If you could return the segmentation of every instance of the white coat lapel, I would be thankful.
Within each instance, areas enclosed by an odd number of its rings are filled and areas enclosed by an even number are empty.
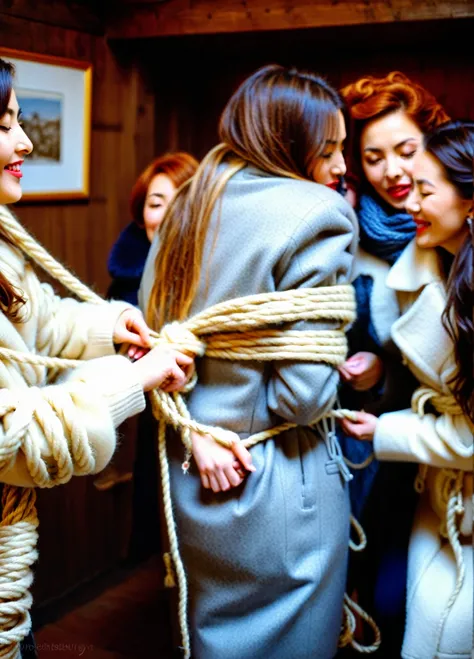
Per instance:
[[[392,338],[410,362],[439,387],[454,370],[453,344],[442,323],[442,316],[446,303],[446,290],[437,255],[434,250],[420,250],[412,241],[392,268],[387,279],[387,285],[398,291],[403,315],[392,325]]]

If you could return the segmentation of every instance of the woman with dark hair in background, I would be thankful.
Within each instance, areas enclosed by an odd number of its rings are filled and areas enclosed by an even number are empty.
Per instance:
[[[236,439],[233,450],[220,445],[207,435],[192,434],[194,462],[187,476],[182,474],[182,450],[175,436],[169,442],[171,486],[182,554],[189,584],[192,656],[198,659],[253,659],[264,656],[270,659],[333,659],[341,626],[346,571],[349,519],[348,488],[330,457],[320,432],[306,426],[322,417],[333,406],[339,382],[338,369],[329,364],[297,361],[224,361],[206,356],[198,360],[198,383],[186,400],[192,417],[205,424],[226,428]],[[207,154],[193,180],[178,193],[158,234],[146,265],[139,299],[155,328],[170,320],[181,320],[214,304],[244,296],[348,283],[357,236],[356,216],[341,196],[327,186],[346,172],[342,151],[345,129],[340,96],[319,76],[271,64],[247,78],[227,103],[220,120],[220,144]],[[252,447],[250,454],[239,440],[286,420],[299,425]],[[327,321],[300,321],[295,329],[328,329]]]
[[[341,392],[341,405],[354,410],[362,409],[375,414],[406,407],[417,382],[403,365],[400,354],[391,337],[391,327],[398,317],[399,311],[396,293],[385,285],[389,270],[415,235],[416,226],[406,208],[406,202],[413,185],[412,169],[416,153],[421,148],[423,135],[449,118],[443,108],[427,90],[395,70],[384,77],[364,76],[340,91],[347,105],[351,128],[351,173],[358,178],[356,209],[360,228],[360,246],[355,260],[354,283],[357,297],[358,317],[348,335],[351,355],[340,370],[346,385]],[[413,483],[416,473],[413,465],[379,464],[375,459],[364,470],[353,470],[354,478],[350,485],[352,509],[368,535],[367,549],[350,557],[349,589],[357,588],[360,603],[374,615],[381,629],[385,658],[399,659],[405,619],[405,589],[408,542],[416,501]],[[371,447],[346,436],[341,441],[345,455],[356,463],[362,463],[371,453]]]
[[[122,300],[138,306],[138,291],[145,263],[155,232],[162,222],[168,207],[177,189],[194,175],[198,166],[197,160],[190,153],[178,151],[166,153],[156,158],[141,172],[132,189],[130,200],[130,210],[133,221],[124,228],[110,252],[108,260],[108,268],[112,281],[107,293],[107,298]],[[133,516],[129,556],[133,562],[142,560],[160,549],[160,529],[155,525],[151,530],[147,521],[158,516],[158,502],[157,463],[155,445],[155,422],[148,404],[146,409],[138,419],[127,420],[121,430],[124,435],[135,439],[119,446],[114,455],[113,459],[94,481],[95,488],[105,491],[133,479]]]
[[[413,395],[411,408],[376,416],[360,411],[356,422],[341,421],[344,431],[360,440],[372,440],[377,459],[419,463],[416,489],[421,495],[410,539],[408,571],[406,628],[401,656],[405,659],[467,659],[471,657],[473,633],[473,556],[472,537],[473,505],[474,361],[473,204],[474,122],[451,122],[442,125],[425,139],[425,150],[416,155],[413,168],[415,189],[405,204],[415,221],[416,236],[390,270],[386,285],[397,293],[401,314],[392,327],[392,337],[419,386]]]

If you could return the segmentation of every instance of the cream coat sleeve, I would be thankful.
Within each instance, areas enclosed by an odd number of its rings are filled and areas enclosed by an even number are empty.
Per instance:
[[[472,471],[473,461],[473,439],[474,427],[461,415],[452,416],[445,414],[438,417],[432,414],[427,414],[422,418],[410,410],[402,410],[381,415],[377,423],[374,439],[374,450],[377,458],[381,460],[415,462],[439,468],[451,468]]]
[[[115,353],[113,342],[113,331],[119,316],[131,305],[121,302],[108,302],[101,304],[79,302],[71,298],[62,298],[56,295],[49,284],[41,283],[28,263],[25,268],[25,276],[21,286],[28,292],[29,304],[29,312],[36,325],[31,327],[36,336],[24,337],[28,344],[34,340],[35,347],[40,354],[75,359],[87,359]]]

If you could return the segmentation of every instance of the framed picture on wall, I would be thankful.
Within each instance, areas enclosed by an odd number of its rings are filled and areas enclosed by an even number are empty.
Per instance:
[[[12,63],[15,67],[14,87],[21,110],[23,127],[33,144],[33,150],[22,165],[22,177],[23,200],[36,201],[83,199],[89,196],[90,145],[91,139],[91,103],[92,65],[85,62],[8,49],[0,48],[0,57]]]

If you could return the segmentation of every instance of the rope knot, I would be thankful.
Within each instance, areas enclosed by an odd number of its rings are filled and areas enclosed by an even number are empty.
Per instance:
[[[206,344],[195,336],[196,335],[183,324],[175,321],[164,326],[160,331],[156,343],[160,343],[160,340],[183,352],[192,354],[194,356],[203,356],[206,349]]]
[[[425,406],[429,401],[439,414],[448,414],[453,416],[462,414],[462,410],[455,399],[451,394],[439,392],[427,386],[421,386],[413,393],[411,404],[413,412],[417,414],[421,418],[423,418],[425,413]]]

